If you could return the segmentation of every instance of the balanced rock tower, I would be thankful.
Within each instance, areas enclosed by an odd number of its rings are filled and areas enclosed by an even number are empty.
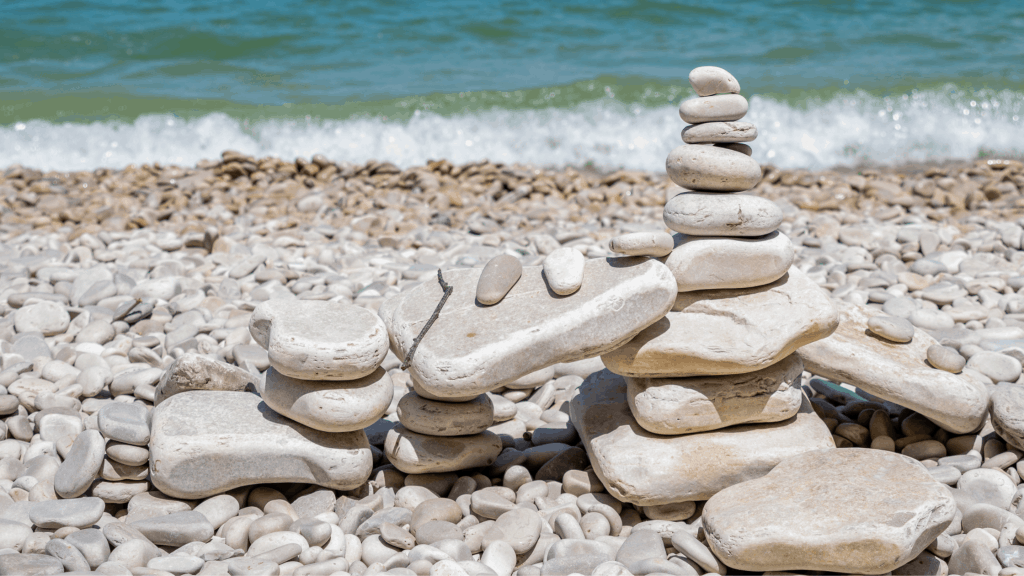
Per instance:
[[[255,378],[259,395],[237,390],[180,391],[160,402],[152,414],[153,439],[150,444],[153,484],[164,493],[179,498],[204,498],[236,487],[269,482],[297,482],[315,484],[337,490],[350,490],[364,485],[373,468],[373,455],[364,429],[383,417],[393,399],[394,387],[389,374],[381,367],[388,349],[388,334],[381,320],[369,310],[339,301],[267,300],[254,309],[248,326],[253,339],[268,352],[270,366],[262,379]]]
[[[677,232],[671,252],[663,259],[676,280],[678,293],[672,310],[625,345],[601,356],[608,369],[590,376],[571,403],[571,413],[599,477],[614,497],[645,507],[651,518],[682,519],[693,513],[695,501],[705,500],[728,486],[764,475],[783,459],[810,450],[835,447],[829,429],[812,410],[801,389],[802,362],[794,352],[801,346],[829,336],[838,326],[838,315],[827,294],[793,265],[794,249],[789,239],[778,230],[783,213],[772,201],[740,193],[757,185],[762,173],[745,142],[756,138],[754,125],[741,121],[747,110],[747,100],[739,94],[739,83],[724,69],[703,66],[692,71],[689,79],[698,96],[681,103],[680,116],[691,125],[682,131],[685,144],[671,151],[666,164],[669,177],[685,190],[668,200],[664,213],[665,225]]]

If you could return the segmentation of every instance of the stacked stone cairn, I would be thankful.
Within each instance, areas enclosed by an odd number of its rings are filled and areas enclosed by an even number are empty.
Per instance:
[[[763,198],[740,193],[757,185],[762,173],[745,142],[755,139],[756,127],[741,120],[748,108],[737,81],[722,68],[702,67],[692,71],[689,79],[698,96],[681,103],[680,116],[691,124],[681,133],[685,144],[673,150],[666,161],[669,178],[685,189],[668,200],[663,214],[666,225],[679,234],[639,233],[616,238],[611,249],[621,252],[660,255],[676,280],[678,293],[671,311],[627,344],[601,357],[608,369],[591,376],[572,403],[572,416],[588,449],[596,473],[615,497],[644,507],[649,517],[681,521],[694,513],[696,503],[735,483],[763,476],[783,459],[806,451],[835,447],[830,431],[814,413],[801,388],[803,364],[795,352],[801,346],[829,336],[838,326],[838,315],[827,294],[792,265],[795,251],[789,239],[777,229],[783,219],[780,207]]]

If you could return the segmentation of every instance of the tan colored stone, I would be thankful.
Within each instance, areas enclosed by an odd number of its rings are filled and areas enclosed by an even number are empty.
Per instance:
[[[677,377],[747,373],[766,368],[780,361],[800,347],[831,334],[838,324],[838,315],[829,296],[801,271],[792,267],[786,276],[766,286],[736,290],[716,290],[679,293],[671,312],[621,347],[600,357],[606,366],[615,373],[633,377]]]
[[[257,379],[246,370],[194,353],[186,353],[171,364],[165,371],[156,387],[154,404],[159,404],[171,396],[188,390],[206,390],[245,391],[250,384],[254,386]]]
[[[676,285],[667,268],[656,260],[641,258],[588,259],[585,269],[585,280],[580,290],[568,298],[551,295],[538,265],[524,268],[523,277],[499,304],[487,307],[478,306],[475,296],[480,269],[448,270],[444,276],[454,290],[433,325],[421,341],[409,366],[418,394],[443,399],[469,399],[552,364],[584,359],[618,347],[669,311],[676,293]],[[433,313],[443,293],[438,282],[426,282],[385,301],[380,310],[397,356],[404,359],[414,340]]]
[[[689,144],[730,143],[748,142],[757,139],[757,128],[749,122],[707,122],[700,124],[692,125],[685,128],[681,135],[684,142]]]
[[[717,94],[734,93],[740,93],[740,85],[736,78],[725,70],[719,67],[713,66],[703,66],[692,69],[688,77],[690,84],[698,96],[709,96]]]
[[[488,431],[476,435],[451,437],[430,436],[416,433],[400,425],[389,431],[385,440],[384,451],[391,463],[401,471],[407,474],[441,473],[488,466],[494,463],[502,449],[502,442],[499,436]]]
[[[302,380],[285,376],[272,367],[266,371],[265,381],[258,386],[262,399],[275,411],[289,418],[314,429],[326,432],[350,432],[364,429],[374,423],[385,413],[393,398],[394,386],[390,375],[380,368],[364,378],[344,381],[324,381]]]
[[[470,401],[457,403],[451,402],[442,402],[426,399],[411,392],[401,398],[397,407],[398,417],[403,426],[414,432],[427,435],[440,436],[461,436],[479,434],[491,426],[494,419],[494,405],[485,393]]]
[[[864,306],[836,301],[840,319],[838,329],[829,337],[802,348],[799,353],[808,371],[833,381],[854,385],[873,395],[917,411],[950,432],[961,434],[975,431],[982,426],[988,409],[988,395],[983,384],[966,374],[955,374],[931,368],[927,362],[927,349],[938,342],[923,330],[915,331],[912,342],[898,344],[868,334],[868,319],[883,312]]]
[[[621,235],[611,239],[608,244],[611,251],[628,256],[641,256],[664,257],[671,253],[674,246],[673,236],[665,232],[636,232]]]
[[[730,487],[713,496],[704,506],[703,521],[709,547],[722,562],[734,569],[756,572],[809,570],[861,574],[885,574],[913,560],[951,523],[958,508],[946,487],[934,480],[924,467],[907,457],[878,450],[852,448],[809,452],[786,459],[764,477]]]
[[[664,222],[668,228],[686,235],[703,236],[753,237],[766,235],[776,230],[783,220],[783,213],[777,204],[767,199],[746,194],[729,194],[698,192],[686,192],[675,196],[666,203],[663,214]]]
[[[747,113],[749,105],[745,97],[738,94],[722,94],[686,99],[679,105],[679,112],[681,119],[690,124],[696,124],[708,122],[729,122],[739,120]]]
[[[254,341],[268,351],[270,363],[278,372],[293,378],[308,380],[355,380],[368,376],[381,365],[388,349],[387,331],[379,318],[367,309],[352,304],[326,301],[274,299],[260,303],[252,313],[249,328]]]
[[[772,283],[787,273],[795,258],[795,251],[789,238],[780,232],[776,231],[763,236],[753,238],[676,235],[676,247],[664,261],[676,278],[679,292],[755,287]]]
[[[671,180],[682,187],[693,190],[727,192],[736,192],[751,189],[759,183],[762,175],[761,169],[757,162],[749,156],[727,148],[685,144],[672,150],[666,160],[666,169]]]
[[[488,261],[480,274],[477,286],[476,298],[479,303],[485,305],[493,305],[499,303],[519,280],[522,274],[523,268],[518,258],[508,254],[501,254]]]
[[[798,356],[792,354],[773,366],[747,374],[682,378],[627,378],[627,399],[633,415],[644,429],[655,434],[676,435],[707,431],[745,423],[776,422],[796,416],[803,399],[800,383],[803,365]]]
[[[364,432],[329,433],[317,431],[292,421],[276,413],[255,394],[223,391],[194,391],[174,395],[155,408],[152,415],[151,460],[151,482],[160,491],[175,498],[192,499],[205,498],[237,487],[255,484],[289,482],[316,484],[336,490],[349,490],[362,485],[369,477],[373,465],[370,447]]]
[[[737,426],[723,430],[669,437],[652,434],[641,427],[632,415],[626,402],[626,384],[623,378],[606,370],[590,375],[570,403],[570,415],[584,443],[594,470],[607,491],[617,499],[642,506],[653,506],[678,502],[706,500],[728,486],[763,476],[784,459],[807,451],[834,447],[833,439],[827,427],[813,411],[808,401],[804,401],[797,415],[783,422]]]
[[[994,389],[991,395],[991,419],[993,428],[1007,443],[1019,450],[1024,446],[1024,386],[1012,384],[1001,384]]]

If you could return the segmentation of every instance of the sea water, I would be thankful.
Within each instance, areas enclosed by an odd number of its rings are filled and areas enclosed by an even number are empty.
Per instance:
[[[681,143],[677,103],[693,95],[685,76],[701,64],[722,66],[739,78],[760,136],[752,144],[757,161],[787,168],[878,165],[1024,155],[1024,1],[848,1],[678,2],[642,0],[595,2],[529,0],[477,2],[427,0],[412,2],[322,0],[222,2],[195,0],[5,0],[0,25],[0,167],[16,163],[43,169],[76,170],[154,162],[187,165],[229,149],[288,158],[321,153],[336,161],[388,160],[404,167],[443,157],[457,163],[483,159],[508,163],[663,171],[666,153]]]

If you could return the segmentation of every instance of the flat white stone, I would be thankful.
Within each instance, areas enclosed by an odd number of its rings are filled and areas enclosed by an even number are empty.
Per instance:
[[[579,290],[584,280],[584,271],[586,259],[580,251],[570,247],[563,247],[555,250],[546,256],[542,266],[544,276],[549,286],[554,293],[563,296],[572,294]]]
[[[803,399],[800,382],[803,365],[798,356],[792,354],[773,366],[747,374],[680,378],[627,378],[627,397],[632,413],[642,427],[652,433],[666,435],[679,435],[718,429],[738,424],[781,421],[797,415]]]
[[[417,433],[436,436],[462,436],[482,433],[494,423],[494,407],[488,395],[484,394],[470,401],[457,403],[449,402],[442,402],[426,399],[411,392],[401,398],[397,407],[398,417],[403,426]]]
[[[723,430],[669,437],[652,434],[641,427],[631,413],[626,401],[626,384],[623,378],[606,370],[589,376],[570,403],[570,415],[583,441],[595,472],[608,492],[618,500],[642,506],[653,506],[679,502],[705,500],[729,486],[763,476],[786,458],[808,451],[834,447],[833,438],[827,427],[811,409],[809,401],[804,400],[797,415],[783,422],[735,426]]]
[[[246,370],[194,353],[186,353],[168,366],[161,377],[155,392],[154,404],[159,404],[169,397],[184,391],[201,390],[245,391],[250,385],[254,387],[257,379]]]
[[[686,127],[682,132],[682,139],[685,143],[692,144],[721,143],[732,143],[747,142],[755,140],[757,136],[757,128],[749,122],[707,122]]]
[[[256,394],[222,391],[192,391],[174,395],[153,409],[150,447],[151,457],[151,482],[160,491],[175,498],[192,499],[206,498],[245,485],[286,482],[317,484],[335,490],[349,490],[362,485],[369,477],[373,465],[370,447],[364,432],[328,433],[317,431],[292,421],[274,412]]]
[[[674,377],[747,373],[766,368],[780,361],[800,347],[830,335],[838,325],[838,314],[829,295],[795,267],[788,274],[770,285],[736,290],[719,290],[679,293],[671,312],[621,347],[602,356],[603,363],[615,373],[633,377]]]
[[[271,365],[284,375],[307,380],[354,380],[368,376],[382,364],[388,348],[387,332],[381,320],[367,309],[351,304],[325,301],[276,299],[260,303],[252,313],[249,327],[253,339],[268,352]]]
[[[272,367],[266,372],[265,382],[257,385],[263,399],[274,411],[311,428],[325,432],[349,432],[361,430],[376,422],[388,409],[394,394],[394,385],[388,373],[379,367],[368,376],[356,380],[336,381],[317,381],[296,379],[283,375]]]
[[[802,348],[799,352],[807,371],[833,381],[850,384],[878,397],[917,411],[950,432],[961,434],[973,432],[982,426],[988,409],[988,395],[983,384],[966,374],[955,374],[932,368],[927,364],[927,349],[938,342],[923,330],[915,331],[912,342],[898,343],[867,335],[869,319],[884,312],[867,307],[836,300],[840,321],[838,328],[831,336]]]
[[[776,231],[763,236],[753,238],[676,235],[676,249],[664,260],[676,279],[679,292],[756,287],[772,283],[787,273],[795,258],[795,251],[789,238],[780,232]]]
[[[1009,444],[1020,451],[1024,445],[1024,386],[1012,384],[1002,384],[994,388],[991,395],[991,417],[993,429]]]
[[[739,120],[748,112],[748,101],[740,94],[721,94],[692,98],[682,101],[679,107],[679,112],[681,119],[690,124],[696,124],[708,122],[729,122]]]
[[[642,256],[661,257],[669,255],[674,247],[674,241],[672,235],[664,232],[635,232],[621,235],[611,239],[609,245],[610,251],[629,256]]]
[[[498,305],[484,307],[476,303],[476,287],[480,269],[447,270],[444,279],[454,289],[438,317],[418,346],[409,369],[418,394],[441,399],[469,399],[553,364],[584,359],[618,347],[669,311],[676,294],[676,283],[666,267],[656,260],[640,258],[588,259],[582,288],[570,297],[552,296],[538,266],[525,266],[520,280]],[[442,292],[438,282],[426,282],[385,301],[379,311],[387,327],[394,353],[403,359],[440,300]]]
[[[727,488],[711,498],[704,507],[703,521],[709,547],[722,562],[734,569],[754,572],[807,570],[861,574],[885,574],[913,560],[950,525],[957,511],[956,502],[945,486],[934,480],[923,466],[909,457],[879,450],[853,449],[812,451],[786,459],[764,477]]]
[[[70,325],[70,315],[62,304],[47,300],[44,300],[21,307],[14,312],[14,326],[18,333],[35,332],[41,332],[45,336],[53,336],[65,332]]]
[[[400,425],[389,431],[384,443],[384,451],[391,463],[401,471],[407,474],[441,473],[488,466],[494,463],[502,449],[502,440],[495,434],[487,431],[471,436],[443,437],[418,434]]]
[[[664,221],[667,227],[682,234],[698,236],[754,237],[768,234],[776,230],[783,220],[782,210],[776,203],[764,198],[747,194],[729,194],[698,192],[686,192],[675,196],[666,203],[663,214]]]
[[[709,96],[717,94],[736,93],[740,93],[740,85],[733,75],[720,67],[712,66],[702,66],[693,69],[689,74],[688,78],[691,85],[698,96]]]
[[[729,192],[745,191],[754,187],[760,182],[762,175],[761,169],[756,161],[744,153],[722,147],[684,144],[672,150],[666,160],[666,169],[671,180],[683,188],[702,191]]]

